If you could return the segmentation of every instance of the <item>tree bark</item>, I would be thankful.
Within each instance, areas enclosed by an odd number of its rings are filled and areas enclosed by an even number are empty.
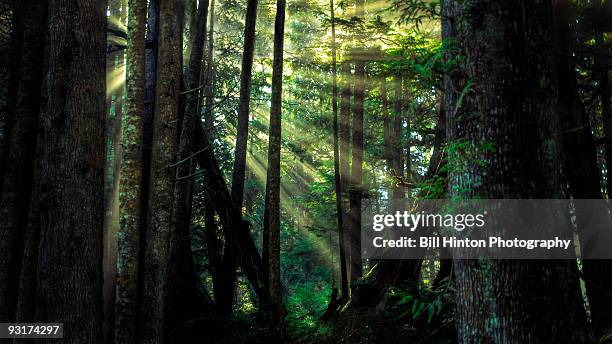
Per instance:
[[[341,72],[343,73],[340,112],[340,116],[338,126],[339,154],[339,164],[341,192],[341,200],[344,205],[343,209],[347,209],[349,205],[347,201],[347,186],[350,182],[350,123],[351,101],[352,90],[351,89],[351,76],[350,63],[344,60],[341,65]],[[345,274],[346,276],[347,284],[350,284],[349,263],[348,259],[351,253],[350,248],[350,243],[348,235],[350,228],[350,214],[345,210],[342,231],[339,235],[339,242],[340,250],[344,250],[345,254],[344,263],[347,267]],[[345,300],[349,295],[343,293],[340,297]]]
[[[16,104],[14,114],[8,154],[4,162],[5,170],[0,207],[0,282],[0,321],[8,322],[14,320],[19,286],[19,277],[24,249],[33,179],[35,154],[37,143],[42,82],[43,75],[44,39],[46,16],[46,2],[38,0],[29,0],[24,5],[26,9],[23,30],[22,58],[20,64]]]
[[[119,186],[120,190],[119,199],[120,214],[117,250],[117,274],[115,316],[115,343],[137,343],[138,337],[137,329],[139,316],[138,307],[139,276],[141,225],[142,150],[144,131],[145,95],[145,40],[147,4],[146,0],[129,0],[127,57],[126,64],[127,68],[126,79],[127,110],[121,135],[122,140],[120,176]]]
[[[332,55],[332,105],[333,127],[334,174],[334,178],[336,203],[336,211],[337,225],[340,245],[339,250],[340,275],[342,298],[347,298],[349,293],[348,279],[346,261],[346,252],[343,244],[344,238],[344,222],[343,191],[340,168],[339,137],[338,108],[337,62],[336,32],[335,29],[335,12],[334,1],[330,0],[330,13],[331,19],[332,41],[331,47]]]
[[[559,93],[559,118],[563,131],[563,144],[566,176],[569,186],[570,195],[575,199],[603,199],[599,167],[596,148],[588,115],[578,93],[575,66],[572,56],[572,43],[574,39],[571,33],[570,18],[571,5],[565,0],[556,0],[555,5],[555,39]],[[592,327],[595,334],[601,336],[606,329],[612,327],[612,293],[608,287],[612,282],[611,261],[584,259],[582,263],[584,280],[591,313]],[[598,245],[611,246],[612,242],[610,227],[611,225],[607,206],[602,201],[597,208],[579,201],[574,202],[577,230],[580,240],[581,252],[585,252],[591,244],[587,241],[597,232],[597,241],[606,240],[608,245],[600,243]],[[598,228],[592,224],[603,224]]]
[[[239,102],[235,157],[232,178],[232,198],[241,213],[245,178],[247,145],[248,139],[249,114],[250,99],[252,84],[252,70],[255,42],[255,29],[258,0],[248,0],[244,34],[244,41],[242,63],[240,82],[240,97]]]
[[[510,2],[462,1],[453,0],[443,3],[443,16],[448,17],[453,29],[445,31],[444,39],[454,38],[456,48],[452,54],[462,58],[456,71],[447,77],[445,84],[449,112],[448,145],[460,143],[472,148],[462,156],[470,156],[469,161],[454,162],[450,167],[449,190],[451,198],[514,199],[565,199],[561,178],[560,133],[556,111],[557,85],[553,48],[550,39],[553,35],[551,2],[543,0]],[[582,343],[587,341],[586,319],[581,298],[575,261],[475,260],[455,260],[458,343],[503,342],[563,342]],[[542,211],[541,218],[553,227],[569,226],[569,218],[559,207]],[[494,151],[482,147],[482,142],[494,145]]]
[[[102,343],[102,253],[104,213],[104,167],[105,87],[106,7],[105,2],[75,1],[70,2],[53,0],[49,4],[48,39],[47,107],[41,117],[42,163],[42,192],[45,196],[41,212],[42,228],[37,275],[37,319],[44,321],[62,322],[71,331],[64,336],[63,343]]]
[[[355,68],[355,82],[353,111],[352,134],[352,160],[349,196],[350,228],[349,234],[351,250],[350,259],[350,274],[352,282],[362,277],[361,237],[361,210],[363,187],[362,181],[363,167],[363,150],[364,148],[363,139],[364,99],[365,93],[365,64],[364,57],[358,52],[356,57]],[[364,18],[365,12],[365,0],[358,0],[356,3],[356,15],[361,18]]]
[[[274,49],[272,79],[272,92],[270,112],[268,156],[267,187],[267,194],[265,207],[268,214],[269,240],[268,285],[270,297],[270,313],[271,331],[276,338],[283,338],[284,317],[281,292],[280,243],[281,220],[280,215],[280,201],[281,175],[280,171],[281,153],[281,122],[282,100],[283,66],[284,29],[285,21],[285,10],[286,4],[285,0],[277,0],[274,36]]]
[[[169,276],[170,254],[169,250],[170,238],[176,227],[172,214],[174,186],[176,171],[175,165],[177,154],[177,122],[178,116],[182,66],[182,2],[178,0],[160,0],[159,5],[159,43],[158,52],[155,108],[150,175],[150,183],[147,239],[145,249],[146,264],[144,274],[144,284],[142,324],[143,328],[143,343],[163,343],[169,330],[168,326],[168,313],[169,279],[175,277]]]

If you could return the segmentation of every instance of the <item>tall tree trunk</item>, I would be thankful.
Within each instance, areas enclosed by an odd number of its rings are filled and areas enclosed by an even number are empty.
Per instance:
[[[102,254],[104,211],[104,160],[105,94],[106,2],[74,1],[70,2],[53,0],[49,2],[48,40],[47,107],[41,118],[42,162],[42,193],[46,195],[41,209],[42,229],[37,276],[37,319],[64,323],[65,328],[71,329],[62,340],[66,343],[102,343]]]
[[[563,131],[563,145],[565,156],[565,168],[571,196],[575,199],[602,199],[600,171],[597,159],[597,153],[588,116],[578,93],[575,66],[572,55],[572,44],[574,40],[569,22],[571,6],[567,0],[555,0],[555,40],[559,86],[559,118]],[[591,313],[593,331],[599,336],[607,329],[612,327],[612,292],[608,287],[612,282],[612,263],[608,260],[600,260],[584,259],[582,263],[584,280]],[[610,243],[605,247],[612,245],[610,220],[607,206],[602,202],[595,207],[579,201],[574,203],[575,209],[577,231],[579,235],[582,252],[585,252],[590,244],[587,239],[597,232],[597,240],[606,240]],[[600,224],[604,226],[597,228],[593,224]]]
[[[331,46],[332,56],[332,105],[333,127],[334,172],[334,176],[336,203],[336,213],[339,242],[343,244],[344,238],[344,216],[343,197],[342,199],[343,192],[340,168],[339,137],[338,108],[337,62],[336,32],[335,29],[335,12],[334,1],[330,0],[330,9],[332,36],[332,42]],[[344,245],[341,244],[339,248],[340,275],[342,297],[346,298],[349,294],[348,279],[346,261],[346,253]]]
[[[244,40],[241,72],[240,81],[240,94],[237,127],[235,157],[232,178],[232,198],[241,212],[245,178],[248,135],[250,98],[252,85],[252,71],[255,42],[255,29],[258,0],[248,0],[246,17],[244,32]]]
[[[280,203],[281,175],[280,171],[281,153],[281,122],[282,100],[283,66],[284,29],[285,21],[285,10],[286,4],[285,0],[277,0],[274,37],[274,49],[272,79],[272,90],[269,127],[268,161],[267,182],[267,194],[265,207],[268,214],[268,224],[270,233],[269,238],[269,276],[268,285],[270,297],[270,312],[271,332],[278,338],[283,338],[284,316],[282,301],[280,261],[280,229],[281,225],[280,212]]]
[[[341,71],[343,75],[342,82],[342,86],[340,112],[340,116],[338,125],[339,157],[340,185],[342,186],[341,200],[344,205],[343,209],[347,209],[349,205],[347,201],[347,187],[350,183],[350,127],[351,97],[352,93],[351,84],[352,79],[351,74],[350,63],[346,60],[341,63]],[[345,260],[344,264],[348,266],[346,273],[347,284],[350,284],[350,277],[348,263],[348,259],[351,253],[348,233],[350,230],[350,214],[345,211],[342,231],[339,235],[339,242],[340,250],[344,250],[345,254]],[[349,294],[343,294],[341,298],[347,298]]]
[[[137,332],[139,315],[138,311],[139,265],[141,230],[142,149],[144,132],[145,94],[145,39],[147,4],[147,0],[129,0],[127,57],[126,64],[127,69],[126,78],[127,109],[121,134],[122,140],[120,175],[119,189],[119,202],[120,212],[117,253],[117,274],[115,316],[115,343],[137,343],[138,336]]]
[[[169,267],[170,261],[169,248],[170,238],[176,227],[172,213],[174,186],[176,170],[173,166],[177,160],[177,126],[176,122],[178,118],[182,63],[182,0],[160,0],[160,22],[155,107],[150,176],[150,184],[147,239],[145,250],[146,262],[144,274],[143,316],[143,342],[148,343],[160,343],[165,341],[165,337],[169,331],[167,314],[169,307],[167,300],[169,293]]]
[[[25,241],[33,179],[35,154],[37,142],[42,81],[43,75],[44,40],[46,19],[46,2],[38,0],[30,0],[25,3],[26,12],[23,33],[22,59],[20,65],[16,103],[8,153],[4,163],[5,169],[0,207],[0,277],[0,321],[7,322],[14,320],[19,286],[19,277]]]
[[[173,221],[175,227],[170,239],[170,256],[173,260],[170,265],[170,276],[173,276],[169,288],[170,296],[168,300],[169,306],[170,325],[178,325],[180,321],[185,321],[197,317],[200,310],[197,306],[199,302],[197,291],[198,282],[194,272],[190,235],[191,213],[191,201],[192,171],[191,163],[194,132],[196,124],[200,121],[199,115],[200,103],[200,79],[208,13],[208,0],[200,0],[197,12],[197,19],[192,30],[192,47],[189,65],[186,76],[187,92],[185,100],[185,108],[182,120],[180,140],[178,150],[178,157],[174,190]]]
[[[357,50],[355,66],[355,83],[353,113],[352,142],[352,150],[351,179],[349,194],[350,229],[349,234],[351,250],[350,261],[350,272],[351,280],[354,281],[362,277],[361,239],[361,210],[363,187],[362,181],[363,167],[363,148],[364,150],[363,135],[364,103],[365,89],[365,63],[362,49]],[[365,0],[358,0],[356,3],[356,15],[362,19],[365,15]]]
[[[550,1],[487,2],[450,0],[444,3],[443,16],[449,19],[453,29],[445,31],[445,39],[453,38],[456,46],[452,54],[463,58],[456,71],[447,77],[445,85],[449,112],[448,145],[460,143],[474,148],[469,151],[470,160],[451,165],[449,191],[452,197],[494,199],[564,199],[561,176],[560,135],[556,111],[557,84],[552,43],[552,6]],[[577,268],[575,260],[561,261],[455,260],[457,319],[459,343],[502,342],[563,342],[582,343],[587,341],[586,320],[579,288]],[[552,227],[567,226],[570,220],[561,208],[544,210],[539,216]],[[483,142],[494,145],[495,151],[480,148]],[[456,92],[462,92],[461,102]]]
[[[240,91],[235,152],[235,156],[233,168],[231,196],[237,211],[233,216],[240,218],[242,217],[242,210],[246,165],[246,159],[248,136],[249,114],[250,100],[252,84],[252,69],[254,56],[256,19],[258,0],[248,0],[245,20],[243,54],[240,81]],[[226,242],[224,258],[224,280],[226,284],[224,288],[225,292],[222,299],[217,301],[221,303],[221,308],[224,309],[226,314],[230,314],[234,298],[237,262],[235,258],[235,249],[231,240]]]

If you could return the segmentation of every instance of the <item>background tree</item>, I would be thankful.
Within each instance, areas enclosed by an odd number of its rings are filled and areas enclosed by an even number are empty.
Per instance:
[[[128,4],[128,37],[126,57],[127,70],[126,77],[126,111],[121,136],[122,150],[119,191],[120,214],[118,238],[116,299],[115,312],[115,343],[137,343],[137,329],[139,318],[138,300],[139,286],[141,225],[142,165],[145,107],[145,43],[147,2],[143,0],[131,0]]]

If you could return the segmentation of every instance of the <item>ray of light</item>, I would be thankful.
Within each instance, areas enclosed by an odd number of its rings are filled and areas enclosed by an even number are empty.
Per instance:
[[[111,70],[107,75],[107,87],[106,94],[108,98],[117,91],[117,90],[125,85],[126,77],[126,68],[125,64],[121,64],[118,68]]]

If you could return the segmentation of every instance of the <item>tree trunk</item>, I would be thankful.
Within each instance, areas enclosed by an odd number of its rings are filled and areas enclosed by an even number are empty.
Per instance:
[[[182,2],[178,0],[160,0],[160,22],[154,122],[150,176],[150,184],[147,239],[145,249],[146,264],[144,268],[143,320],[143,342],[148,343],[163,343],[169,330],[167,314],[169,307],[167,303],[169,292],[169,279],[174,277],[169,276],[170,253],[169,248],[170,238],[176,227],[172,213],[174,184],[176,173],[175,165],[177,154],[177,124],[181,81],[182,39]]]
[[[233,168],[231,196],[237,212],[233,215],[240,219],[242,216],[243,195],[245,179],[247,146],[248,138],[249,112],[252,83],[252,70],[254,54],[255,40],[255,28],[258,0],[248,0],[245,20],[243,54],[240,81],[240,93],[237,126],[235,156]],[[226,314],[231,314],[231,309],[233,302],[235,289],[236,271],[237,263],[235,257],[235,249],[231,240],[226,242],[224,257],[224,278],[225,284],[223,298],[219,301]]]
[[[121,135],[122,139],[119,202],[120,212],[117,253],[117,274],[115,316],[115,343],[137,343],[138,336],[137,332],[139,315],[138,311],[139,269],[141,226],[142,150],[144,130],[145,96],[145,41],[147,0],[129,0],[127,58],[126,62],[127,70],[126,78],[127,108]]]
[[[449,18],[452,28],[445,31],[444,40],[453,37],[456,47],[452,55],[462,57],[457,70],[446,78],[445,87],[449,112],[448,142],[451,146],[459,143],[472,148],[456,159],[470,155],[469,161],[459,161],[450,166],[450,198],[515,199],[565,199],[561,177],[560,134],[556,111],[557,85],[552,41],[552,7],[550,1],[486,2],[478,0],[462,1],[453,0],[443,3],[443,16]],[[477,260],[455,260],[458,343],[503,342],[563,342],[582,343],[587,341],[586,320],[581,298],[575,261]],[[541,218],[553,227],[568,226],[570,218],[559,208],[542,211]],[[496,150],[483,148],[482,143],[492,144]]]
[[[343,209],[347,209],[348,204],[347,199],[347,186],[350,182],[350,166],[349,162],[350,156],[350,123],[351,101],[351,73],[349,61],[343,61],[341,65],[341,70],[344,75],[342,80],[343,82],[341,96],[340,116],[338,125],[339,157],[340,185],[342,186],[341,200],[344,205]],[[345,253],[344,264],[348,265],[349,261],[348,259],[351,253],[350,248],[350,243],[348,235],[350,228],[350,221],[349,212],[343,214],[344,219],[343,224],[342,231],[339,235],[339,242],[340,250],[344,250]],[[346,276],[347,284],[350,284],[350,275],[347,267]],[[348,298],[348,294],[343,293],[341,296],[342,300]]]
[[[19,286],[19,277],[25,241],[33,179],[35,154],[37,142],[42,81],[43,75],[44,39],[46,16],[46,2],[38,0],[30,0],[25,3],[26,13],[23,31],[22,59],[20,65],[16,103],[8,153],[4,162],[5,170],[0,207],[0,282],[0,321],[7,322],[14,320]]]
[[[571,196],[575,199],[603,199],[600,180],[600,171],[597,159],[597,153],[588,116],[578,93],[575,66],[571,52],[574,39],[570,29],[570,5],[567,0],[556,0],[555,5],[555,39],[559,86],[559,118],[563,131],[563,145],[565,156],[565,168]],[[606,329],[612,327],[612,293],[608,287],[612,282],[611,261],[584,259],[582,263],[584,280],[591,313],[592,327],[596,335],[601,336]],[[607,240],[609,244],[604,246],[612,246],[612,241],[610,228],[611,224],[606,205],[602,201],[597,208],[579,201],[574,203],[575,209],[577,231],[579,235],[582,252],[585,252],[590,243],[586,240],[595,233],[599,233],[597,240]],[[593,228],[593,224],[601,224],[605,227]]]
[[[275,337],[282,338],[284,318],[282,302],[280,267],[280,229],[281,225],[280,212],[280,201],[281,175],[280,171],[281,153],[281,122],[282,100],[283,66],[284,29],[285,21],[285,10],[286,4],[285,0],[277,0],[274,36],[274,49],[272,79],[272,92],[270,112],[268,156],[267,187],[267,194],[265,207],[268,214],[269,238],[269,276],[268,285],[270,297],[270,313],[271,331]]]
[[[42,229],[37,276],[37,319],[44,321],[62,322],[70,330],[63,339],[63,343],[102,343],[102,253],[104,214],[104,160],[106,13],[106,2],[75,1],[71,2],[53,0],[49,2],[48,49],[47,110],[41,115],[42,165],[42,192],[45,196],[41,209]]]
[[[365,93],[365,62],[363,56],[358,52],[356,57],[355,68],[355,83],[353,113],[352,142],[352,159],[349,197],[350,227],[349,234],[351,250],[350,261],[350,271],[351,281],[361,278],[362,274],[361,241],[361,210],[363,187],[362,183],[363,165],[363,150],[364,148],[363,139],[364,99]],[[361,18],[364,18],[365,12],[365,0],[358,0],[356,4],[356,15]]]
[[[258,0],[248,0],[244,34],[244,41],[242,63],[240,82],[240,94],[238,114],[235,157],[232,178],[232,198],[241,213],[245,178],[248,135],[250,98],[252,85],[252,70],[255,42],[255,29]]]
[[[332,105],[333,127],[333,140],[334,162],[334,177],[336,204],[336,211],[337,225],[340,245],[339,250],[341,292],[343,298],[348,297],[349,293],[348,279],[346,261],[346,252],[343,244],[344,238],[344,227],[343,192],[340,168],[339,139],[338,106],[337,66],[336,47],[335,16],[334,0],[330,0],[330,12],[331,18],[332,40],[331,50],[332,52]]]
[[[186,76],[187,92],[185,100],[185,108],[182,120],[175,179],[174,189],[173,222],[176,227],[170,237],[170,276],[173,276],[168,289],[170,293],[168,301],[170,321],[168,325],[178,325],[182,322],[198,317],[200,310],[197,306],[199,302],[197,291],[198,282],[194,271],[190,237],[191,211],[191,201],[192,171],[191,159],[195,126],[200,120],[199,115],[200,103],[199,90],[208,12],[208,0],[200,0],[197,12],[197,19],[192,30],[192,47],[189,65]]]

